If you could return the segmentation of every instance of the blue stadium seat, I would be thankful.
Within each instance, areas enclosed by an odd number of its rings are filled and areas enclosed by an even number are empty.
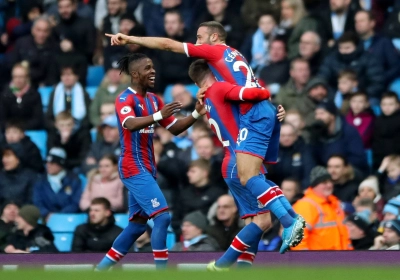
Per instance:
[[[169,103],[173,101],[172,94],[172,89],[174,85],[170,84],[172,85],[168,85],[165,90],[163,95],[165,104],[166,103]],[[196,97],[196,94],[198,89],[197,85],[193,84],[188,84],[190,85],[185,85],[185,88],[191,93],[193,97]]]
[[[73,233],[76,227],[79,225],[87,222],[87,214],[67,214],[55,213],[50,216],[50,217],[47,223],[47,225],[51,230],[54,233]]]
[[[167,235],[167,237],[166,244],[168,249],[170,249],[174,246],[176,242],[176,238],[174,233],[169,232]]]
[[[87,177],[83,174],[79,174],[79,178],[81,182],[82,191],[83,190],[86,188],[87,181]]]
[[[120,227],[123,228],[127,227],[129,223],[129,215],[127,214],[115,214],[114,216],[115,220],[115,224]]]
[[[97,86],[95,87],[99,86],[105,74],[103,66],[89,66],[88,69],[86,81],[86,86],[88,87]]]
[[[86,87],[86,90],[92,100],[94,98],[98,88],[97,86],[90,86]]]
[[[380,116],[381,114],[381,110],[380,105],[375,105],[371,106],[371,107],[375,115],[376,116]]]
[[[97,128],[93,128],[90,130],[91,138],[92,142],[96,142],[97,138],[97,132],[98,134]]]
[[[70,252],[72,247],[73,237],[73,233],[54,233],[54,239],[55,237],[54,243],[57,248],[60,252]]]
[[[35,145],[39,148],[41,155],[44,160],[47,155],[47,145],[46,147],[47,139],[47,132],[44,130],[36,130],[38,131],[32,130],[27,130],[29,131],[25,131],[25,134],[30,137],[30,138]]]
[[[54,88],[50,86],[46,87],[39,87],[39,89],[38,90],[40,94],[43,107],[43,111],[46,112],[49,104],[51,94]]]
[[[391,85],[389,86],[389,90],[395,92],[398,96],[400,100],[400,78],[397,78],[397,79],[393,81]]]
[[[365,149],[365,153],[367,158],[367,162],[370,169],[371,170],[372,170],[373,164],[373,156],[372,151],[371,149],[367,149],[366,151]]]

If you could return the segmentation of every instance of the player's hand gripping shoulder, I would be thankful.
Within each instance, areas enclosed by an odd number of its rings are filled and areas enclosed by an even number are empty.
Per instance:
[[[278,110],[277,117],[280,122],[282,122],[283,121],[286,115],[286,112],[283,106],[281,105],[278,106]]]
[[[207,91],[208,87],[203,87],[199,89],[196,95],[196,97],[199,103],[202,105],[204,104],[204,100],[205,92]]]
[[[116,46],[129,44],[129,36],[125,35],[121,33],[118,33],[114,35],[112,34],[107,34],[106,32],[105,36],[110,37],[111,43],[112,46]]]

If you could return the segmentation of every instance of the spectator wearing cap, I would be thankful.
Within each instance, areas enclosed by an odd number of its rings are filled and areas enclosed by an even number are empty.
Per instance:
[[[152,229],[147,223],[146,230],[135,242],[134,245],[134,250],[135,252],[148,253],[152,252],[151,239]]]
[[[372,250],[400,250],[400,220],[392,220],[390,221],[386,221],[384,224],[384,230],[382,235],[375,238],[374,245],[369,249]]]
[[[23,167],[22,163],[24,150],[20,144],[9,144],[4,147],[2,151],[2,160],[3,168],[0,172],[0,206],[6,201],[12,200],[22,205],[32,202],[33,187],[38,175],[28,168]]]
[[[102,157],[108,154],[111,154],[115,156],[119,156],[121,151],[120,148],[118,126],[117,118],[115,114],[109,116],[104,119],[100,127],[101,139],[91,144],[89,151],[86,156],[83,162],[82,167],[82,171],[86,174],[91,170],[98,167],[99,162]]]
[[[48,219],[52,213],[75,213],[79,212],[79,203],[82,193],[82,189],[81,182],[77,175],[65,169],[66,159],[66,152],[61,148],[55,147],[50,150],[46,160],[46,164],[47,174],[43,176],[35,183],[34,190],[33,202],[40,210],[40,216],[48,220]]]
[[[347,217],[345,221],[345,224],[349,232],[349,237],[353,246],[354,250],[367,250],[374,244],[374,240],[378,233],[373,231],[372,225],[369,220],[369,214],[367,210],[366,212],[362,212],[353,214]]]
[[[389,200],[385,205],[383,209],[383,213],[384,217],[383,216],[383,221],[395,220],[396,219],[400,220],[400,196],[399,196]]]
[[[335,104],[331,101],[325,101],[318,104],[315,110],[315,117],[316,121],[312,127],[311,140],[313,151],[313,157],[317,164],[326,165],[330,157],[335,154],[341,155],[355,168],[362,172],[367,172],[368,168],[362,140],[357,130],[345,121],[343,117],[338,114]]]
[[[293,207],[296,213],[303,216],[307,224],[304,233],[304,239],[298,246],[291,249],[296,250],[351,250],[351,245],[347,229],[343,223],[345,216],[344,212],[341,207],[339,199],[333,195],[333,185],[331,177],[325,167],[317,166],[312,169],[310,176],[310,186],[305,192],[304,197],[296,202]]]
[[[12,232],[16,225],[15,224],[16,219],[18,215],[19,207],[16,203],[12,201],[9,201],[4,203],[0,216],[0,252],[3,252],[6,244],[7,244],[7,239],[8,237]]]
[[[183,241],[175,244],[171,251],[215,251],[219,250],[218,243],[211,237],[206,234],[207,223],[207,219],[200,211],[196,211],[186,215],[182,222],[182,233]]]
[[[358,188],[358,195],[355,200],[355,204],[360,200],[366,199],[370,199],[374,204],[376,208],[377,215],[379,220],[383,220],[383,210],[385,203],[380,192],[378,179],[374,176],[370,176],[361,182]]]
[[[73,242],[72,245],[72,252],[107,252],[112,245],[114,241],[123,229],[115,224],[115,220],[113,215],[110,201],[103,197],[97,197],[90,201],[89,215],[89,219],[88,223],[80,225],[75,229]]]
[[[38,223],[40,216],[40,211],[35,205],[25,205],[20,209],[17,218],[16,216],[17,231],[9,236],[7,244],[4,250],[5,253],[30,253],[34,252],[43,253],[56,253],[58,251],[54,244],[54,236],[48,227]]]
[[[104,155],[100,160],[98,168],[91,171],[88,177],[88,183],[84,191],[80,200],[80,209],[85,212],[90,206],[92,200],[98,197],[103,197],[107,199],[110,203],[111,210],[115,212],[123,212],[127,210],[124,206],[124,195],[123,184],[118,175],[118,160],[113,154]]]

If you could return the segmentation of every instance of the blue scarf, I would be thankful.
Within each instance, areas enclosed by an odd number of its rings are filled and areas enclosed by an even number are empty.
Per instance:
[[[203,239],[207,237],[207,235],[203,235],[205,234],[201,235],[190,240],[184,240],[183,243],[184,247],[187,248],[197,243]]]
[[[85,102],[84,90],[80,83],[76,83],[72,88],[71,93],[72,102],[71,107],[71,114],[75,120],[80,121],[87,115],[86,109]],[[66,91],[64,86],[61,81],[56,87],[54,96],[53,111],[54,116],[57,116],[60,112],[65,111],[66,107],[65,100],[65,95]]]
[[[47,175],[47,179],[53,191],[53,192],[57,194],[62,188],[62,179],[66,176],[66,172],[67,171],[63,170],[62,171],[55,175]]]
[[[250,64],[252,68],[257,68],[255,67],[265,65],[268,60],[269,55],[268,52],[268,46],[266,47],[264,46],[265,36],[259,27],[252,37],[252,49],[251,47],[252,60]]]

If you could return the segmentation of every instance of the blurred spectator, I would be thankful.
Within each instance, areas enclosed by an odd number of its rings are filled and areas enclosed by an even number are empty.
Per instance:
[[[2,150],[2,160],[3,168],[0,172],[0,206],[6,201],[12,200],[16,202],[20,205],[23,205],[32,202],[33,185],[37,178],[37,174],[21,165],[24,151],[21,144],[8,144]]]
[[[100,125],[102,121],[101,114],[101,107],[103,104],[110,103],[114,104],[116,97],[117,99],[118,94],[125,90],[128,86],[127,84],[123,83],[122,79],[123,77],[120,73],[118,61],[113,61],[106,74],[107,80],[102,83],[97,90],[95,96],[92,101],[90,105],[90,116],[89,114],[91,124],[96,127]]]
[[[16,122],[9,122],[6,126],[5,134],[6,144],[19,144],[22,149],[21,154],[22,155],[21,162],[22,167],[28,168],[36,172],[40,173],[44,172],[44,167],[41,155],[39,150],[37,146],[31,141],[29,137],[25,135],[24,131],[21,124]]]
[[[179,203],[175,207],[172,222],[172,227],[178,232],[183,217],[188,214],[197,210],[201,211],[205,215],[206,215],[211,205],[224,193],[222,189],[217,186],[213,185],[209,178],[210,170],[210,166],[209,161],[202,159],[191,162],[187,175],[188,176],[190,185],[183,189],[180,194],[178,199]]]
[[[280,185],[280,187],[284,195],[288,201],[292,204],[294,204],[299,199],[303,196],[301,190],[300,182],[297,179],[289,177],[284,179]]]
[[[126,11],[126,0],[107,0],[107,9],[108,13],[106,17],[102,20],[102,25],[99,29],[102,37],[105,38],[104,35],[106,33],[111,34],[115,34],[119,32],[119,23],[121,19],[121,17]],[[110,40],[107,40],[108,44]]]
[[[35,20],[31,30],[31,35],[28,35],[21,38],[16,42],[14,49],[9,55],[9,62],[11,66],[15,65],[16,63],[27,62],[29,67],[30,79],[32,86],[36,89],[39,85],[52,86],[57,82],[57,77],[54,72],[55,68],[55,55],[58,49],[57,45],[54,39],[50,37],[51,33],[51,24],[47,18],[42,17]]]
[[[39,94],[34,87],[32,87],[29,81],[29,72],[26,67],[21,64],[17,64],[13,67],[12,74],[12,79],[10,85],[6,87],[0,96],[0,119],[5,122],[17,120],[24,123],[24,127],[28,130],[37,130],[43,128],[43,112],[41,98]],[[4,125],[0,124],[0,127]]]
[[[370,149],[372,145],[373,128],[375,116],[369,105],[367,93],[366,95],[364,92],[358,92],[351,95],[350,102],[350,108],[349,112],[346,116],[346,120],[348,123],[356,128],[362,139],[364,148],[366,149]]]
[[[77,7],[76,10],[76,14],[80,17],[87,19],[90,19],[93,23],[94,17],[94,12],[92,7],[93,5],[93,1],[97,1],[96,0],[76,0]],[[54,18],[54,21],[58,20],[60,17],[59,11],[58,0],[44,0],[45,9],[45,13],[49,16]],[[53,2],[49,5],[50,3],[48,2]],[[85,3],[88,2],[89,1],[89,3]]]
[[[381,61],[377,60],[375,56],[365,51],[359,41],[357,35],[348,31],[342,35],[338,40],[338,50],[336,50],[326,57],[320,68],[319,73],[320,76],[326,79],[331,87],[336,89],[339,71],[346,69],[353,69],[357,74],[360,88],[365,89],[370,99],[374,99],[375,103],[380,98],[385,84],[384,72]]]
[[[146,231],[135,241],[134,246],[134,250],[135,252],[146,253],[144,252],[149,253],[154,252],[152,251],[151,240],[152,228],[148,225],[147,224]]]
[[[277,219],[272,216],[271,215],[272,221],[272,227],[266,231],[264,233],[258,245],[258,251],[278,251],[280,247],[282,244],[282,234],[283,228]]]
[[[92,174],[89,174],[88,183],[84,191],[80,200],[80,209],[83,211],[89,210],[88,209],[92,200],[98,197],[103,197],[107,199],[110,203],[111,210],[115,212],[122,212],[127,209],[124,209],[124,204],[123,185],[118,175],[118,162],[117,158],[113,155],[105,155],[100,159],[98,170],[93,170]]]
[[[178,243],[174,245],[171,251],[216,251],[220,249],[216,240],[206,234],[205,233],[207,226],[207,220],[205,216],[199,211],[195,211],[185,216],[182,222],[182,233],[183,241]]]
[[[47,220],[48,220],[52,213],[77,213],[79,210],[79,203],[82,193],[82,188],[80,179],[73,173],[65,170],[66,154],[64,150],[55,146],[48,153],[46,166],[47,170],[47,174],[35,182],[33,202],[40,210],[40,215]]]
[[[241,18],[246,29],[256,29],[257,27],[258,21],[260,14],[270,13],[276,15],[280,14],[280,1],[272,0],[266,0],[262,1],[256,0],[247,0],[242,3],[241,9]]]
[[[269,50],[269,54],[268,65],[264,67],[260,70],[259,78],[266,84],[272,93],[272,94],[276,94],[281,85],[286,83],[289,79],[290,64],[287,58],[287,54],[285,42],[281,40],[275,39],[270,43]],[[274,91],[274,87],[276,88]]]
[[[383,216],[383,221],[398,220],[400,220],[400,197],[394,197],[387,202],[384,207],[383,212],[384,218]]]
[[[290,79],[285,85],[281,87],[275,99],[275,103],[282,105],[287,111],[297,106],[295,104],[299,104],[304,97],[304,93],[306,86],[310,79],[310,68],[308,63],[305,59],[297,58],[292,61],[290,65]]]
[[[72,115],[67,111],[63,111],[58,114],[55,119],[55,129],[52,129],[49,131],[47,143],[47,149],[49,150],[53,147],[61,147],[66,151],[67,155],[65,167],[70,170],[78,168],[81,164],[85,157],[88,150],[90,146],[90,135],[88,131],[82,127],[78,129],[74,128],[74,120]]]
[[[373,133],[372,147],[373,155],[373,165],[374,169],[377,169],[384,158],[385,157],[391,154],[400,154],[400,113],[399,100],[397,94],[391,92],[387,92],[382,95],[380,106],[382,113],[376,120],[374,124]]]
[[[2,208],[0,218],[0,252],[4,252],[4,249],[7,244],[7,239],[8,237],[12,232],[16,225],[15,222],[19,210],[19,206],[10,200],[9,202],[5,202]]]
[[[95,37],[96,35],[95,28],[91,19],[82,17],[77,14],[77,0],[58,0],[58,9],[60,20],[54,28],[54,34],[60,42],[64,41],[68,42],[74,46],[75,50],[86,57],[88,63],[91,63],[96,42]]]
[[[400,156],[396,155],[392,155],[384,158],[380,167],[379,166],[378,174],[382,174],[382,173],[386,172],[387,177],[383,183],[382,190],[384,200],[387,201],[392,198],[400,194]]]
[[[89,125],[89,119],[88,117],[90,101],[90,97],[83,87],[78,81],[78,75],[77,70],[73,67],[67,66],[61,69],[61,82],[56,87],[50,96],[48,108],[46,116],[48,129],[54,128],[54,119],[61,111],[70,111],[77,126],[87,128]],[[70,0],[62,0],[66,2]]]
[[[293,205],[295,212],[303,216],[307,223],[307,226],[304,231],[304,239],[299,245],[291,250],[347,250],[351,249],[348,231],[343,223],[345,216],[343,210],[341,209],[340,202],[333,194],[333,185],[331,177],[326,169],[321,166],[317,166],[311,171],[310,178],[310,187],[305,192],[305,196]]]
[[[185,87],[183,84],[175,84],[172,88],[171,93],[173,100],[182,103],[182,107],[180,111],[180,114],[187,116],[191,114],[191,113],[195,108],[196,100],[192,95]],[[164,64],[167,65],[169,64]]]
[[[241,227],[239,224],[239,219],[238,210],[235,204],[233,197],[229,195],[223,195],[218,198],[217,203],[217,210],[216,215],[214,218],[215,223],[207,228],[207,232],[209,236],[215,239],[219,245],[221,250],[227,250],[231,244],[231,242],[241,229]]]
[[[299,46],[299,57],[304,59],[308,61],[310,67],[311,75],[312,76],[316,75],[322,63],[324,56],[324,52],[321,45],[321,39],[317,32],[311,31],[307,31],[301,36]]]
[[[89,215],[89,219],[88,223],[80,225],[75,229],[73,242],[72,245],[72,252],[107,252],[112,245],[117,236],[124,230],[115,224],[115,220],[111,208],[111,203],[105,197],[97,197],[90,201]]]
[[[400,220],[391,220],[393,221],[388,221],[384,223],[384,231],[382,235],[375,238],[374,245],[369,249],[372,250],[400,250]]]
[[[295,110],[296,109],[293,109],[286,111],[285,123],[291,124],[295,129],[297,132],[298,136],[301,136],[306,143],[309,143],[310,139],[310,134],[308,130],[304,129],[305,127],[305,123],[303,118],[299,111]]]
[[[367,199],[371,200],[374,203],[375,207],[375,211],[377,215],[380,220],[384,217],[382,213],[385,203],[380,192],[378,179],[374,176],[370,176],[365,179],[365,180],[361,182],[358,188],[358,195],[353,203],[353,204],[357,204],[359,200]]]
[[[370,53],[379,60],[379,62],[383,64],[386,85],[390,84],[393,81],[400,76],[400,56],[398,52],[389,38],[377,35],[374,30],[376,25],[376,20],[373,11],[363,11],[359,11],[355,16],[355,27],[358,34],[363,44],[364,50]]]
[[[339,72],[337,84],[338,89],[335,95],[334,101],[338,109],[340,109],[341,113],[345,115],[349,112],[350,106],[350,99],[353,93],[355,93],[358,89],[358,82],[357,73],[350,69],[346,69]]]
[[[186,55],[177,53],[159,50],[155,53],[157,65],[157,92],[164,92],[167,85],[179,83],[188,84],[192,83],[188,75],[188,70],[191,61]],[[185,42],[190,41],[188,32],[185,28],[184,20],[178,10],[172,10],[170,11],[166,11],[164,18],[164,25],[166,37],[181,42]],[[168,65],[168,71],[165,71],[165,66]]]
[[[268,171],[268,178],[275,182],[279,186],[281,185],[283,180],[288,177],[294,177],[301,183],[302,189],[306,189],[308,187],[309,179],[308,177],[311,170],[314,166],[311,150],[301,137],[299,137],[298,133],[292,125],[288,123],[284,123],[281,127],[280,136],[280,145],[279,149],[278,162],[270,167]]]
[[[357,200],[353,203],[356,211],[356,213],[364,212],[368,212],[369,214],[369,221],[371,224],[371,228],[376,232],[378,232],[378,229],[381,218],[377,218],[381,216],[377,213],[376,205],[373,200],[366,198],[362,198],[364,199],[359,199]]]
[[[349,237],[353,246],[354,250],[368,250],[374,243],[374,238],[379,234],[373,231],[369,219],[368,212],[362,212],[360,213],[352,214],[345,219],[345,224],[349,232]]]
[[[325,165],[330,157],[335,154],[339,154],[344,156],[352,166],[362,172],[366,172],[368,168],[366,160],[366,156],[363,147],[362,140],[356,129],[345,121],[343,117],[338,114],[335,104],[331,101],[326,101],[318,104],[315,113],[315,117],[316,121],[312,128],[312,144],[314,158],[317,163]]]
[[[17,218],[16,216],[17,231],[8,237],[7,245],[4,249],[5,253],[57,253],[58,251],[54,244],[54,236],[48,227],[38,223],[40,216],[40,211],[35,205],[25,205],[20,209]]]
[[[357,195],[358,190],[358,186],[360,182],[360,177],[355,171],[351,165],[347,162],[346,158],[340,155],[332,155],[329,159],[327,163],[327,169],[331,177],[334,184],[334,190],[333,194],[341,201],[350,203],[354,200]]]
[[[98,167],[99,162],[102,157],[108,154],[119,156],[121,151],[119,140],[118,123],[116,116],[114,114],[105,118],[100,128],[101,139],[91,144],[89,151],[86,156],[82,165],[82,169],[83,173],[87,173],[91,170]]]

